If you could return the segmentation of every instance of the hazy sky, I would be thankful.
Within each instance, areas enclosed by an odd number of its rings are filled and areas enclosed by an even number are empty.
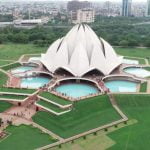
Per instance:
[[[69,0],[20,0],[21,1],[71,1]],[[100,1],[98,2],[103,1],[108,1],[117,2],[121,2],[123,0],[86,0],[89,1]],[[134,2],[146,2],[148,0],[131,0]],[[82,1],[86,1],[84,0],[79,0]],[[11,0],[14,1],[15,1],[15,0]],[[18,0],[16,0],[17,2]],[[0,0],[0,1],[1,1],[2,0]]]

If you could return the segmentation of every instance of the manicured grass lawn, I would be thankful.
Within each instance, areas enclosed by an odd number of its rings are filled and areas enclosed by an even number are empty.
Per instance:
[[[11,95],[0,95],[0,98],[12,99],[23,100],[28,96],[18,95],[13,95],[9,94]]]
[[[146,92],[147,90],[147,82],[145,82],[141,84],[140,87],[140,92]]]
[[[43,92],[39,94],[41,95],[40,96],[50,100],[57,103],[61,105],[67,105],[73,103],[69,101],[54,95],[48,92]]]
[[[116,95],[117,102],[121,109],[130,119],[133,118],[137,120],[139,122],[137,123],[120,129],[116,131],[109,134],[108,135],[110,138],[116,142],[117,143],[108,150],[148,150],[150,147],[150,115],[149,117],[150,111],[150,95],[118,95],[117,97]]]
[[[145,64],[145,60],[143,59],[134,58],[130,57],[125,57],[125,59],[133,60],[137,60],[139,63],[140,64]]]
[[[110,102],[108,96],[99,96],[92,98],[81,101],[75,103],[74,106],[73,110],[68,113],[58,116],[53,115],[47,112],[39,112],[33,116],[33,120],[37,123],[48,129],[62,137],[67,138],[83,132],[87,131],[91,129],[96,128],[105,124],[110,123],[119,119],[121,119],[120,118],[119,114],[115,111]]]
[[[12,63],[12,61],[8,61],[0,60],[0,66],[6,65],[10,63]]]
[[[44,53],[45,53],[48,47],[37,47],[31,44],[13,44],[9,43],[11,44],[4,44],[0,45],[0,59],[5,59],[18,60],[21,55],[26,54]],[[144,49],[138,48],[115,48],[116,52],[121,55],[128,56],[137,57],[141,57],[145,58],[149,56],[150,56],[150,49],[142,48]]]
[[[118,54],[125,56],[138,57],[145,58],[150,56],[150,48],[114,48]]]
[[[7,71],[21,66],[21,64],[19,63],[15,63],[2,67],[3,70]]]
[[[7,75],[0,71],[0,87],[1,87],[6,83],[8,79]]]
[[[31,89],[26,89],[12,88],[0,87],[0,92],[6,92],[19,93],[24,93],[31,94],[35,92],[37,90]]]
[[[60,108],[48,102],[43,100],[40,100],[36,103],[38,104],[52,110],[58,113],[62,112],[65,111]]]
[[[150,67],[144,67],[144,69],[147,69],[145,70],[150,71]]]
[[[4,44],[0,45],[0,59],[6,59],[17,60],[19,59],[21,55],[26,54],[42,53],[46,52],[47,48],[43,47],[45,48],[41,47],[37,47],[31,44]]]
[[[6,131],[11,134],[4,140],[0,142],[0,149],[3,150],[31,150],[47,145],[52,143],[56,141],[57,140],[55,140],[47,134],[43,133],[38,129],[37,128],[33,128],[32,126],[21,125],[17,127],[15,126],[9,126],[6,130]]]
[[[4,101],[0,101],[0,113],[8,109],[12,106],[12,104]]]
[[[61,149],[58,147],[60,146],[57,146],[53,148],[47,149],[49,150],[106,150],[114,144],[115,144],[115,142],[109,138],[108,139],[107,135],[103,134],[97,134],[96,136],[92,134],[91,134],[87,136],[86,135],[86,139],[83,139],[83,137],[79,139],[76,139],[74,142],[74,143],[69,142],[62,145]]]

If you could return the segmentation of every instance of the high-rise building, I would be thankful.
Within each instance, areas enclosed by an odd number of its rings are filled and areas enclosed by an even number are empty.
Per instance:
[[[80,9],[75,12],[73,12],[72,11],[71,16],[72,23],[76,24],[79,23],[91,23],[95,21],[95,11],[92,9]]]
[[[122,16],[127,16],[125,17],[131,16],[131,8],[132,0],[123,0],[122,3]]]
[[[74,12],[80,9],[89,8],[91,8],[91,3],[87,1],[83,1],[74,0],[70,1],[69,1],[67,5],[67,8],[68,12],[74,11],[72,12]]]
[[[147,16],[150,16],[150,0],[147,0]]]

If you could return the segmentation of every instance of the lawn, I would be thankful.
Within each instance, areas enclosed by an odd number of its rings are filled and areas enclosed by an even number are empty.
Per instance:
[[[46,108],[54,111],[58,113],[60,113],[64,111],[65,110],[63,110],[60,108],[48,102],[43,100],[40,100],[36,103]]]
[[[150,56],[150,48],[114,48],[119,55],[127,56],[134,57],[138,57],[145,58]]]
[[[146,92],[147,90],[147,82],[145,82],[141,84],[140,87],[140,92]]]
[[[0,98],[10,99],[23,100],[28,96],[18,95],[13,95],[9,94],[11,95],[3,94],[5,95],[0,95]]]
[[[91,129],[96,128],[105,124],[107,124],[117,120],[120,119],[120,116],[112,106],[109,100],[108,96],[98,96],[96,97],[77,102],[74,105],[74,109],[68,113],[58,116],[53,115],[47,112],[39,112],[34,116],[33,117],[34,122],[38,123],[39,124],[57,134],[62,137],[67,138],[83,132],[87,131]]]
[[[138,58],[126,57],[124,58],[127,59],[132,60],[136,60],[140,63],[138,64],[145,64],[145,60],[141,58],[142,59]]]
[[[43,47],[45,48],[41,47],[37,47],[31,44],[4,44],[0,45],[0,59],[13,60],[17,60],[19,59],[21,55],[26,54],[42,53],[46,52],[47,48]]]
[[[137,123],[120,129],[116,131],[109,134],[108,135],[110,138],[116,142],[116,144],[110,148],[108,149],[111,150],[125,150],[123,149],[130,150],[148,150],[150,147],[150,116],[149,118],[150,110],[150,95],[118,95],[117,97],[116,95],[117,102],[120,107],[125,114],[129,117],[129,119],[133,118],[137,120],[139,122]]]
[[[18,93],[24,93],[31,94],[35,92],[37,90],[31,89],[26,89],[12,88],[0,87],[0,92],[5,92]]]
[[[40,96],[52,101],[61,105],[68,105],[73,103],[69,101],[54,95],[48,92],[43,92],[39,94],[41,95]]]
[[[32,44],[13,44],[9,43],[11,44],[1,44],[0,47],[0,59],[13,60],[17,60],[24,54],[32,54],[41,53],[45,53],[48,48],[49,47],[38,47]],[[140,57],[145,58],[149,56],[150,56],[150,49],[142,48],[118,48],[116,47],[115,49],[118,54],[126,56],[136,57]]]
[[[145,70],[150,71],[150,67],[144,67],[144,69],[147,69]]]
[[[11,61],[10,61],[0,60],[0,66],[7,65],[8,64],[13,62]]]
[[[8,79],[7,75],[0,71],[0,87],[2,87],[5,83],[6,85],[6,83]]]
[[[19,63],[15,63],[7,65],[3,67],[1,67],[1,68],[6,71],[16,68],[21,66],[21,64]]]
[[[0,101],[0,113],[3,112],[8,109],[12,106],[12,104],[4,101]]]
[[[47,134],[46,133],[42,133],[41,130],[37,129],[38,128],[34,128],[31,126],[21,125],[19,126],[9,126],[6,130],[6,131],[11,134],[4,140],[0,142],[0,149],[3,150],[31,150],[47,145],[52,143],[56,141],[57,140],[55,140]]]

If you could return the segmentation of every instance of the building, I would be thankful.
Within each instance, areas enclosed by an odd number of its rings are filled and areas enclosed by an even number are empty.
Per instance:
[[[36,19],[22,20],[23,19],[19,20],[14,20],[14,25],[26,26],[30,26],[41,25],[48,23],[49,19],[48,17],[42,17],[42,19]]]
[[[91,72],[96,71],[103,75],[108,75],[112,73],[115,69],[121,65],[122,61],[122,57],[117,56],[117,55],[111,45],[102,38],[98,38],[98,37],[91,28],[87,25],[81,24],[77,24],[79,25],[74,26],[68,34],[64,37],[60,39],[59,39],[52,44],[47,51],[46,54],[42,54],[41,61],[44,66],[52,73],[56,73],[58,71],[62,70],[68,72],[74,76],[79,77],[81,77]]]
[[[150,0],[147,0],[147,15],[145,16],[150,16]]]
[[[71,19],[72,23],[76,24],[79,23],[91,23],[95,21],[95,11],[92,9],[79,9],[81,10],[77,10],[77,12],[71,12]]]
[[[133,3],[132,6],[132,15],[136,17],[145,17],[147,15],[146,11],[147,13],[146,8],[146,7],[145,3]]]
[[[123,0],[122,3],[122,16],[129,17],[127,16],[131,16],[131,10],[132,0]]]
[[[67,5],[67,8],[68,12],[75,12],[80,9],[89,8],[91,8],[91,3],[87,1],[83,1],[74,0],[70,1],[69,1]]]

